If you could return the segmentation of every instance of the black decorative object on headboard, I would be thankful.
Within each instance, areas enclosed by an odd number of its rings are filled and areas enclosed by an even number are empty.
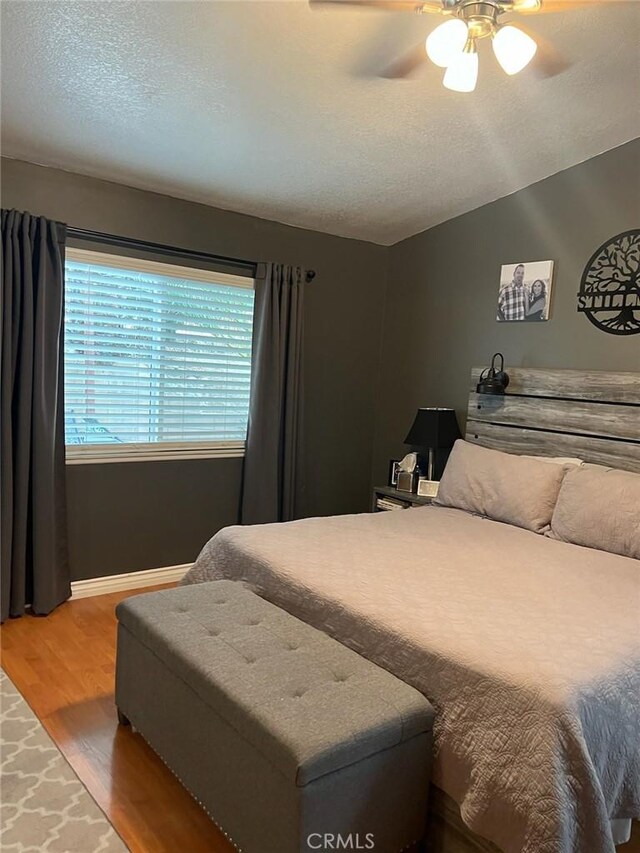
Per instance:
[[[504,368],[504,356],[500,353],[495,353],[492,358],[490,367],[483,370],[479,378],[476,390],[478,394],[484,394],[503,395],[509,384],[509,377]],[[495,364],[498,357],[500,360],[500,366],[498,369]]]
[[[578,311],[585,314],[593,325],[605,332],[617,335],[630,335],[640,333],[640,229],[633,229],[617,235],[604,243],[592,256],[587,264],[583,274],[578,295]]]

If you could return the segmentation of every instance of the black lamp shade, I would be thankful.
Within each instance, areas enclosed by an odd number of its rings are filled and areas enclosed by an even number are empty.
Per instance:
[[[447,449],[451,448],[457,439],[461,437],[455,411],[448,408],[420,408],[417,412],[412,426],[405,440],[404,444],[436,450]]]

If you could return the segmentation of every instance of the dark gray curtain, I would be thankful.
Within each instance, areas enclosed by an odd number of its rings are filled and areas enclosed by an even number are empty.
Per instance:
[[[29,603],[37,614],[47,614],[70,595],[66,524],[62,353],[63,343],[63,265],[65,228],[58,223],[24,213],[2,210],[1,217],[0,351],[1,585],[1,613],[3,622],[8,617],[21,615]]]
[[[291,520],[299,515],[303,490],[301,453],[303,317],[303,308],[306,273],[303,269],[277,264],[260,265],[256,282],[252,360],[251,398],[243,481],[241,520],[243,524],[250,524]]]

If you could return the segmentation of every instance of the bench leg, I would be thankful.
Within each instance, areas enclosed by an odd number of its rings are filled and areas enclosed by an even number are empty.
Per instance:
[[[131,726],[130,720],[126,716],[118,707],[117,712],[118,721],[119,725],[126,726]]]

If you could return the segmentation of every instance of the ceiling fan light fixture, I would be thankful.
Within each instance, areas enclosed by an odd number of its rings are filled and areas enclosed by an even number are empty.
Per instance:
[[[440,67],[446,67],[461,54],[468,39],[468,26],[461,18],[453,18],[435,28],[427,37],[425,46],[427,54],[433,63]]]
[[[525,68],[533,58],[537,50],[537,44],[529,35],[513,25],[506,25],[499,28],[493,37],[493,49],[497,60],[506,74],[513,75]]]
[[[542,6],[541,0],[513,0],[513,6],[512,11],[521,12],[535,12],[540,10]]]
[[[474,91],[476,87],[478,76],[478,56],[474,39],[469,39],[464,47],[464,51],[456,56],[447,69],[443,81],[443,85],[447,88],[454,91],[466,93]]]

